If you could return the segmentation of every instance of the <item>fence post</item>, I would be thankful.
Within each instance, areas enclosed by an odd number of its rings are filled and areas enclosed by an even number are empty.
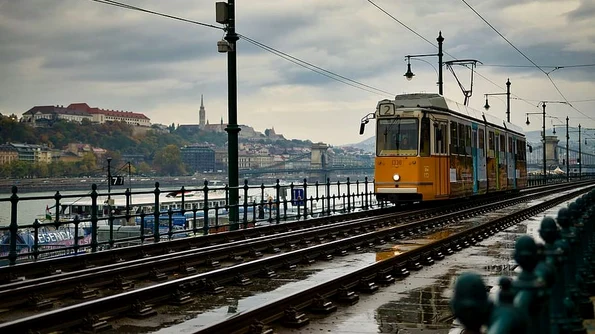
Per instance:
[[[10,265],[15,265],[17,258],[17,241],[18,225],[17,218],[18,204],[19,198],[17,194],[18,190],[17,186],[12,186],[11,191],[12,191],[12,195],[10,199],[11,203],[11,220],[9,228],[10,234],[9,254],[8,257]]]
[[[523,235],[516,241],[515,246],[514,259],[518,263],[522,270],[513,284],[513,289],[517,292],[514,301],[514,306],[527,312],[528,318],[528,329],[527,333],[544,334],[550,333],[549,317],[548,293],[547,288],[541,279],[536,275],[535,270],[538,264],[538,247],[533,238],[527,235]]]
[[[92,252],[97,252],[98,242],[97,238],[98,230],[98,209],[97,200],[98,196],[97,189],[97,185],[92,183],[91,202],[91,248]]]
[[[466,329],[466,332],[473,333],[479,333],[482,326],[488,323],[493,304],[489,301],[485,285],[480,276],[474,273],[463,273],[456,279],[453,296],[450,302],[450,305],[454,315]]]

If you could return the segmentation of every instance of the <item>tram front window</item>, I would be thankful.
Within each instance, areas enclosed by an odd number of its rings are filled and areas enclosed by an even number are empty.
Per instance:
[[[396,118],[394,119],[379,119],[377,122],[377,156],[416,156],[418,153],[418,119],[414,118]]]

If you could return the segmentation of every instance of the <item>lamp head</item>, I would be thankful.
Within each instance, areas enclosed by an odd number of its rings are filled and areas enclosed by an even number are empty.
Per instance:
[[[412,74],[410,63],[408,63],[407,66],[407,71],[404,75],[408,81],[411,81],[414,76],[413,72]]]
[[[485,110],[488,111],[490,107],[490,105],[489,105],[487,96],[486,95],[486,99],[484,107]]]
[[[556,134],[556,130],[554,126],[553,131],[554,136]]]
[[[530,121],[528,115],[527,117],[526,124],[529,125],[530,125]]]

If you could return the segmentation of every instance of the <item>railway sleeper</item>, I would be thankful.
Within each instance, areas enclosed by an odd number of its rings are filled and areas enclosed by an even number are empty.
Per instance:
[[[190,266],[186,264],[188,263],[183,262],[179,264],[178,271],[184,274],[191,275],[197,272],[197,270],[194,266]]]
[[[142,318],[146,318],[157,314],[157,312],[149,305],[147,305],[143,302],[138,300],[133,303],[133,304],[130,312],[128,316],[132,318],[140,319]]]
[[[417,271],[422,269],[424,267],[420,264],[419,260],[419,256],[416,258],[410,258],[407,262],[407,266],[408,270],[410,270]]]
[[[343,286],[337,290],[336,298],[338,302],[345,304],[351,305],[355,305],[359,300],[359,295],[357,294],[353,291]]]
[[[54,304],[52,300],[43,297],[43,295],[39,294],[34,294],[29,296],[28,301],[28,305],[32,308],[36,310],[41,310],[45,309],[52,308]]]
[[[314,299],[312,303],[309,308],[310,312],[314,313],[315,314],[324,314],[326,315],[334,312],[337,310],[337,306],[335,305],[330,301],[323,297],[319,295],[317,295]]]
[[[273,254],[276,254],[281,252],[281,249],[272,244],[269,244],[267,247],[266,252]]]
[[[395,282],[395,278],[390,274],[390,269],[386,270],[385,270],[378,272],[375,279],[378,284],[385,286],[389,285]]]
[[[77,299],[83,299],[83,300],[92,298],[98,295],[98,289],[93,288],[89,288],[84,284],[79,284],[75,287],[74,292],[74,297]]]
[[[233,253],[230,253],[228,258],[232,261],[237,262],[243,262],[244,259],[243,258],[241,255],[238,255],[232,252]]]
[[[263,267],[260,271],[259,270],[258,277],[262,278],[266,278],[270,279],[275,278],[278,276],[275,271],[267,267]]]
[[[106,318],[100,318],[95,315],[89,315],[83,319],[83,324],[80,330],[84,333],[96,333],[105,331],[112,330],[112,325],[108,323]]]
[[[149,278],[154,281],[158,282],[167,280],[167,278],[168,276],[164,273],[160,271],[155,268],[152,268],[149,274]]]
[[[341,256],[345,256],[348,255],[348,251],[345,249],[341,248],[337,248],[335,251],[335,255]]]
[[[286,270],[292,270],[292,271],[296,269],[297,267],[297,265],[293,263],[286,260],[283,263],[282,268]]]
[[[304,255],[301,261],[301,263],[307,265],[315,263],[316,260],[308,255]]]
[[[239,286],[246,286],[252,284],[252,282],[249,278],[244,275],[240,273],[234,277],[234,282]]]
[[[251,248],[249,252],[249,256],[252,258],[259,258],[263,256],[263,254],[259,251],[253,248]]]
[[[364,277],[359,280],[357,287],[356,287],[358,291],[365,293],[372,294],[376,292],[379,288],[375,281],[374,282],[375,277]]]
[[[113,281],[113,288],[119,290],[123,291],[127,290],[132,289],[134,288],[134,284],[132,281],[124,279],[121,275],[117,275]]]
[[[329,252],[322,250],[319,255],[318,258],[323,259],[321,260],[329,261],[333,259],[333,255]]]
[[[257,320],[256,320],[249,326],[248,333],[249,334],[271,334],[275,333],[273,329],[266,326],[261,322]]]
[[[209,294],[214,295],[219,294],[225,291],[224,287],[219,285],[214,281],[210,280],[206,280],[205,282],[204,280],[204,286],[203,291]]]
[[[431,251],[431,255],[434,260],[437,261],[444,259],[445,256],[444,255],[440,250],[439,248]]]
[[[426,252],[428,253],[423,254],[420,256],[420,260],[425,266],[429,266],[434,264],[434,261],[431,255],[431,252]]]
[[[205,262],[206,266],[207,266],[211,268],[216,268],[220,267],[220,263],[219,261],[214,259],[210,257],[208,257]]]
[[[305,326],[310,323],[310,319],[303,313],[299,311],[292,307],[285,310],[283,319],[282,320],[282,324],[287,327],[294,328],[300,328]]]
[[[172,295],[170,300],[170,304],[176,306],[180,306],[185,305],[192,302],[194,300],[189,293],[186,293],[179,290],[176,290]]]

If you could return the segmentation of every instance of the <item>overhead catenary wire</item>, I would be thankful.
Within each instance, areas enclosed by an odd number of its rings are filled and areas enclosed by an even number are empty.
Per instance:
[[[407,25],[398,19],[383,8],[375,3],[375,2],[371,0],[366,0],[371,4],[379,10],[384,13],[398,23],[414,34],[434,47],[437,48],[437,45],[417,32],[412,28]],[[489,79],[485,76],[478,72],[476,69],[470,68],[464,65],[466,67],[477,75],[499,88],[505,90],[502,86]],[[534,104],[529,102],[515,94],[511,93],[515,97],[533,107],[538,108]],[[456,60],[458,58],[445,51],[442,52],[447,55]]]
[[[364,91],[383,96],[395,96],[396,94],[362,83],[325,69],[278,50],[239,33],[238,36],[250,43],[262,49],[297,65],[328,78]],[[159,16],[184,22],[221,30],[226,30],[222,27],[213,25],[172,15],[150,10],[120,2],[109,0],[91,0],[91,1],[114,6],[130,10],[134,10]]]
[[[509,40],[501,33],[490,23],[476,10],[465,0],[460,0],[470,9],[485,23],[493,30],[513,48],[526,59],[537,68],[544,73],[550,82],[559,94],[570,107],[582,115],[587,117],[591,119],[591,120],[595,120],[595,118],[587,115],[572,105],[553,80],[550,75],[551,71],[549,72],[546,71],[540,66],[531,59],[523,52],[518,48]]]

